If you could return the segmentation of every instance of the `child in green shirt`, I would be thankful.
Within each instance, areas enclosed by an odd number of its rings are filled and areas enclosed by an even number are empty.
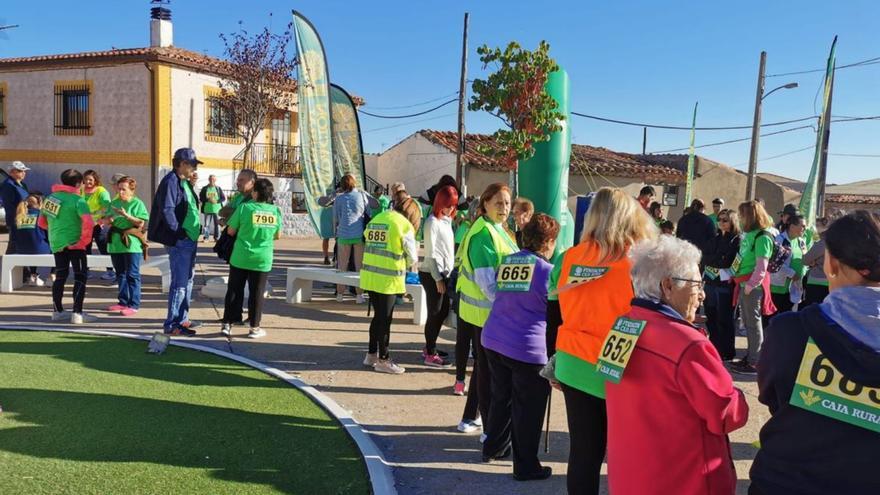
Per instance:
[[[83,175],[75,169],[67,169],[61,175],[61,184],[52,185],[52,193],[43,200],[38,225],[48,231],[50,247],[55,259],[56,278],[52,286],[53,310],[52,321],[59,321],[69,317],[72,324],[92,322],[97,319],[83,313],[83,305],[86,289],[87,269],[86,247],[91,243],[94,225],[89,206],[79,193],[83,180]],[[62,301],[65,284],[72,267],[74,275],[73,294],[74,303],[72,314],[63,310]]]

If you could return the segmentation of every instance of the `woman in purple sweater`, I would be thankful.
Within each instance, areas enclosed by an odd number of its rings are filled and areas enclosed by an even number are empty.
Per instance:
[[[523,228],[523,250],[504,258],[498,270],[496,296],[491,312],[484,326],[481,341],[486,353],[491,373],[492,399],[489,414],[488,428],[483,446],[483,461],[487,462],[509,456],[512,447],[514,478],[519,481],[546,479],[552,475],[552,468],[540,465],[538,454],[544,412],[550,389],[549,382],[538,374],[548,360],[546,341],[546,319],[549,276],[554,266],[547,260],[552,256],[560,227],[557,221],[545,214],[537,214]]]

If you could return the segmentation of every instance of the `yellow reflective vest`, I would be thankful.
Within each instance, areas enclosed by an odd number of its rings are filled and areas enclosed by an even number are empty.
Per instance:
[[[479,217],[468,231],[458,250],[459,264],[459,276],[456,289],[459,294],[459,310],[458,317],[467,322],[482,328],[488,318],[493,303],[487,298],[474,278],[474,270],[468,254],[472,237],[485,229],[490,233],[497,259],[494,267],[499,266],[503,257],[517,251],[516,246],[507,234],[499,231],[483,217]]]
[[[407,235],[414,239],[415,234],[412,224],[401,214],[393,210],[387,210],[379,214],[370,221],[365,230],[365,247],[362,267],[360,271],[360,287],[365,290],[385,294],[403,294],[405,290],[405,278],[407,270],[407,260],[404,245]]]

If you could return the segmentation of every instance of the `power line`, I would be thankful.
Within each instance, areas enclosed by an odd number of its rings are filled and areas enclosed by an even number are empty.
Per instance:
[[[811,149],[815,149],[815,145],[811,145],[806,147],[795,150],[772,156],[764,158],[759,158],[758,162],[762,162],[779,158],[802,152]],[[741,166],[748,165],[748,162],[745,162],[734,165],[735,169]]]
[[[361,113],[372,117],[390,119],[396,119],[409,118],[426,114],[434,111],[447,105],[459,100],[456,98],[447,101],[430,109],[421,112],[405,115],[381,115],[375,114],[361,110],[357,110]]]
[[[418,103],[408,105],[396,106],[387,106],[383,107],[368,105],[371,109],[376,110],[394,110],[412,108],[422,106],[427,104],[432,103],[449,98],[453,96],[457,96],[459,93],[457,90],[456,92],[435,98]]]
[[[860,154],[840,153],[829,153],[829,155],[836,156],[850,157],[867,158],[880,158],[880,154]]]
[[[376,128],[362,131],[363,134],[394,128],[401,127],[413,124],[435,120],[442,118],[452,116],[457,114],[455,113],[450,113],[423,119],[421,119],[398,124]]]
[[[751,136],[743,138],[705,144],[693,147],[696,149],[716,146],[747,141],[751,140]],[[775,135],[813,127],[810,125],[805,125],[792,128],[761,134],[760,137],[766,137]],[[689,147],[650,152],[653,154],[659,154],[670,153],[680,151],[689,150]]]
[[[880,63],[880,57],[875,57],[861,61],[835,67],[836,71],[837,70],[867,65],[874,65]],[[810,73],[825,72],[827,68],[817,69],[797,71],[776,74],[766,75],[765,78],[780,77],[784,76],[808,74]]]
[[[649,124],[613,119],[575,112],[571,112],[572,115],[607,122],[626,125],[659,129],[676,130],[685,130],[690,131],[692,127]],[[695,130],[702,131],[741,130],[746,129],[751,129],[753,125],[742,125],[740,126],[712,127],[696,127]],[[800,122],[817,118],[817,116],[810,116],[797,119],[763,124],[759,127],[770,127]]]

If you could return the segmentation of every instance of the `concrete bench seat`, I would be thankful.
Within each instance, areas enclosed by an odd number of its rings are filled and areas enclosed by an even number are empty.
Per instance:
[[[10,293],[23,285],[23,267],[55,267],[54,255],[48,254],[39,254],[35,255],[21,254],[2,255],[2,268],[0,268],[0,293]],[[162,292],[167,294],[170,284],[170,266],[168,255],[152,255],[149,260],[142,263],[141,268],[142,274],[145,269],[156,269],[160,272]],[[90,270],[112,268],[111,255],[87,255],[87,264]]]
[[[329,268],[296,267],[287,269],[286,284],[286,299],[288,304],[298,304],[311,300],[313,282],[321,282],[354,287],[359,287],[360,279],[358,272],[344,272]],[[414,305],[413,316],[413,323],[417,325],[424,325],[427,317],[427,309],[424,288],[419,284],[406,284],[406,293],[412,296]]]

